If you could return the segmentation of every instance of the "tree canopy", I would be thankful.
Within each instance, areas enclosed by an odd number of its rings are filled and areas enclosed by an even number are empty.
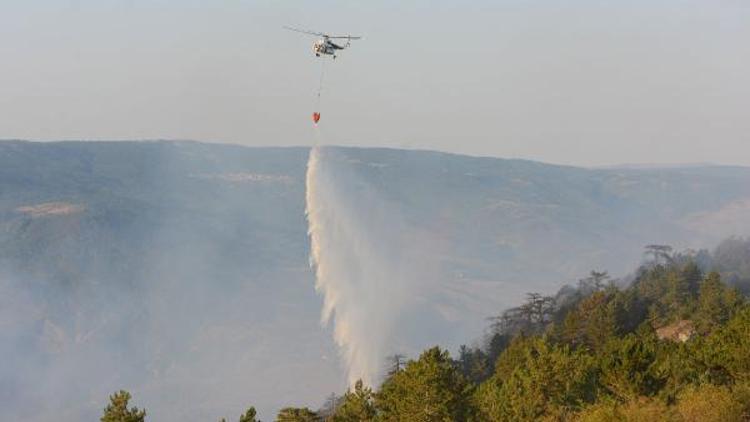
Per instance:
[[[379,387],[356,383],[340,397],[333,393],[318,412],[305,407],[287,407],[278,411],[277,422],[341,422],[538,421],[750,421],[750,305],[741,291],[726,282],[726,278],[737,281],[749,276],[750,242],[734,240],[712,255],[704,251],[675,253],[671,247],[657,244],[646,246],[647,259],[627,284],[611,279],[606,271],[593,271],[574,287],[564,286],[555,296],[529,292],[521,305],[500,312],[491,322],[486,338],[473,347],[460,346],[456,359],[438,345],[424,351],[418,358],[410,360],[398,353],[391,356],[385,366],[385,379]],[[112,395],[101,422],[143,422],[146,411],[128,407],[130,394],[124,391]],[[251,407],[240,418],[240,422],[257,422],[255,409]]]
[[[110,396],[110,402],[104,410],[104,414],[100,419],[101,422],[144,422],[146,414],[146,410],[140,410],[136,407],[127,408],[132,395],[123,389]]]

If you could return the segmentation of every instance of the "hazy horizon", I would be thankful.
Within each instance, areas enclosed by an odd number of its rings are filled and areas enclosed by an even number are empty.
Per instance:
[[[657,168],[666,169],[671,168],[712,166],[735,167],[750,167],[750,164],[719,163],[706,161],[700,162],[618,162],[590,165],[563,163],[524,157],[507,157],[495,155],[466,153],[428,148],[414,147],[401,147],[365,145],[327,144],[313,144],[305,145],[301,144],[279,145],[249,145],[240,143],[198,140],[192,139],[0,139],[0,142],[26,142],[49,143],[84,142],[104,142],[109,143],[126,142],[187,142],[191,143],[236,146],[250,148],[300,148],[311,149],[318,146],[341,148],[384,149],[430,152],[477,158],[482,158],[506,160],[518,160],[536,162],[544,164],[595,169],[608,169],[625,168],[642,169]]]
[[[316,138],[310,119],[322,61],[311,54],[312,37],[283,30],[282,25],[364,36],[334,62],[327,59],[319,140],[325,144],[437,150],[462,154],[526,159],[581,166],[614,165],[624,163],[696,163],[749,165],[750,53],[742,41],[750,38],[750,4],[733,0],[714,2],[664,0],[609,4],[588,0],[578,0],[565,4],[480,1],[458,5],[447,1],[396,3],[226,1],[204,5],[196,2],[91,0],[27,2],[11,0],[0,17],[0,51],[7,59],[0,74],[0,137],[36,140],[77,139],[188,139],[255,146],[312,146]]]

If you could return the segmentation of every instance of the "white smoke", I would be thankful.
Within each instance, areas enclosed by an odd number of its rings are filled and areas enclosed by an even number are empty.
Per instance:
[[[365,183],[357,174],[357,167],[364,164],[348,159],[334,148],[315,148],[311,150],[307,169],[306,188],[306,207],[311,243],[311,262],[316,274],[316,289],[323,295],[324,301],[321,318],[323,325],[333,321],[335,341],[347,366],[347,373],[350,384],[359,379],[371,386],[379,381],[385,357],[394,352],[393,329],[399,317],[413,299],[418,284],[424,275],[418,269],[424,262],[414,231],[408,229],[395,206],[385,199],[373,185]]]

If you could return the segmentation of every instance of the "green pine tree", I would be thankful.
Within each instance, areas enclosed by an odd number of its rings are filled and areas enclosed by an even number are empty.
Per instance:
[[[434,347],[422,353],[418,360],[408,362],[404,369],[395,374],[382,385],[380,392],[376,395],[375,404],[383,421],[434,421],[457,422],[469,420],[471,412],[470,401],[471,389],[455,366],[447,351]]]
[[[314,412],[307,408],[298,408],[288,407],[280,410],[277,416],[276,422],[320,422],[321,418]]]
[[[722,282],[719,274],[715,272],[711,272],[700,285],[700,293],[698,299],[697,309],[695,317],[699,332],[707,334],[719,325],[726,322],[740,305],[742,301],[741,297],[736,290],[728,287]]]
[[[568,313],[561,327],[561,337],[564,342],[576,347],[582,346],[597,351],[603,347],[608,338],[616,334],[618,330],[616,317],[613,306],[611,306],[608,296],[605,292],[598,291],[592,294],[581,302],[576,309]]]
[[[664,383],[664,379],[659,375],[657,358],[658,354],[657,341],[654,335],[644,336],[637,336],[632,333],[622,338],[611,338],[600,356],[600,383],[609,394],[622,401],[633,400],[641,396],[649,396],[655,394]]]
[[[354,390],[350,390],[345,394],[332,419],[335,422],[369,422],[375,420],[376,412],[374,401],[374,395],[372,389],[364,386],[363,381],[359,380],[355,383]]]
[[[739,311],[723,326],[711,334],[706,340],[705,345],[701,351],[705,365],[712,373],[711,380],[715,383],[721,382],[725,383],[750,382],[750,334],[750,306],[745,306]]]
[[[581,350],[571,350],[567,345],[561,346],[554,345],[542,338],[537,337],[526,342],[523,351],[522,363],[516,367],[507,379],[499,380],[496,376],[487,381],[479,390],[485,396],[475,396],[481,420],[516,421],[536,421],[545,417],[560,418],[577,409],[585,403],[592,402],[596,396],[595,367],[593,359]]]
[[[146,413],[145,410],[140,410],[136,407],[128,408],[128,403],[131,398],[130,393],[124,390],[119,391],[110,396],[110,404],[104,409],[104,413],[100,420],[102,422],[144,422]]]
[[[244,414],[240,416],[239,421],[240,422],[259,422],[256,418],[256,414],[257,414],[256,410],[254,407],[250,407]]]

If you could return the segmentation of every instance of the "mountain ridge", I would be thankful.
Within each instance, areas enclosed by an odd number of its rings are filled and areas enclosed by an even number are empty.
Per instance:
[[[452,152],[426,148],[411,148],[364,146],[354,146],[339,144],[326,144],[325,147],[358,150],[384,150],[444,154],[450,156],[483,159],[492,159],[514,161],[529,162],[554,166],[596,170],[651,170],[710,167],[731,167],[747,169],[748,165],[714,163],[710,162],[664,163],[619,163],[599,165],[566,164],[537,160],[529,158],[507,157],[503,156]],[[110,144],[119,143],[142,144],[153,143],[210,145],[228,147],[236,147],[252,149],[304,149],[309,151],[313,146],[309,145],[288,145],[284,146],[266,145],[246,145],[241,143],[208,141],[188,139],[155,138],[131,139],[75,139],[53,140],[40,140],[7,138],[0,139],[0,143],[58,144],[78,144],[93,143]]]

